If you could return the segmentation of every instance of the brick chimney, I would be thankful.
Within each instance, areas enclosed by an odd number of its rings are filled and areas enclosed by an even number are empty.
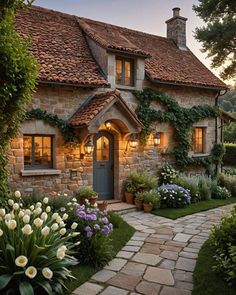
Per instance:
[[[187,18],[180,16],[180,8],[177,7],[172,9],[173,11],[173,17],[166,21],[167,27],[167,38],[170,38],[174,40],[177,45],[179,49],[183,50],[187,50],[186,43],[186,24]]]

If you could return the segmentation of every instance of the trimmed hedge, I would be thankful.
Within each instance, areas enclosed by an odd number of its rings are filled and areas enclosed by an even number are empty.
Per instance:
[[[228,143],[224,144],[225,146],[226,152],[223,159],[223,162],[225,166],[236,166],[236,143]]]

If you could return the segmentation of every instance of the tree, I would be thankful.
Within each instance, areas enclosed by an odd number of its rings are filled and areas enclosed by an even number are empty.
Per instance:
[[[0,0],[0,103],[0,184],[0,194],[3,195],[8,192],[8,173],[7,169],[8,159],[8,150],[11,139],[17,135],[19,126],[25,112],[26,105],[30,100],[34,90],[37,73],[37,63],[34,57],[28,52],[28,41],[24,40],[21,40],[14,27],[14,16],[17,9],[22,9],[28,7],[34,1],[14,0]]]
[[[193,8],[197,15],[201,18],[206,22],[206,26],[196,29],[195,36],[198,41],[202,42],[203,46],[203,52],[208,52],[208,57],[212,57],[212,62],[211,67],[216,68],[223,66],[220,76],[224,79],[229,79],[235,77],[236,73],[236,0],[199,0],[198,6],[194,5]]]

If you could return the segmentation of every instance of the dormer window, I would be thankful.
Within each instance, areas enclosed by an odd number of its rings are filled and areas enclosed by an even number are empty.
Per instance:
[[[124,58],[120,57],[116,57],[116,84],[119,85],[130,86],[134,86],[134,60],[132,59]]]

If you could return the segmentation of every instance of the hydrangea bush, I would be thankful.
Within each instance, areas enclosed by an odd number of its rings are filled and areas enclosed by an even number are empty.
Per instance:
[[[174,184],[167,184],[159,187],[158,190],[160,194],[160,204],[161,208],[175,208],[184,207],[189,204],[190,204],[191,200],[190,192],[182,187]]]
[[[167,163],[163,165],[160,171],[159,179],[159,183],[160,185],[165,184],[172,184],[175,178],[176,179],[178,176],[179,172],[173,168],[170,164]]]
[[[86,205],[77,205],[76,211],[77,221],[73,224],[78,224],[78,229],[79,227],[81,233],[80,237],[81,243],[78,250],[77,257],[81,263],[86,264],[92,265],[96,267],[105,265],[112,257],[113,252],[110,243],[109,235],[113,229],[113,225],[109,221],[109,214],[105,211],[101,211],[95,206],[91,206],[87,201]]]
[[[20,192],[16,191],[13,199],[6,199],[4,208],[0,208],[0,294],[19,294],[23,295],[40,294],[65,294],[63,281],[73,277],[67,267],[77,264],[77,260],[69,254],[73,244],[70,239],[77,234],[74,229],[66,230],[66,221],[69,215],[65,213],[53,213],[48,203],[48,198],[44,198],[42,203],[38,202],[29,206],[24,207]]]
[[[211,195],[213,199],[227,199],[231,197],[231,193],[224,187],[218,186],[217,185],[212,187],[212,195]]]

